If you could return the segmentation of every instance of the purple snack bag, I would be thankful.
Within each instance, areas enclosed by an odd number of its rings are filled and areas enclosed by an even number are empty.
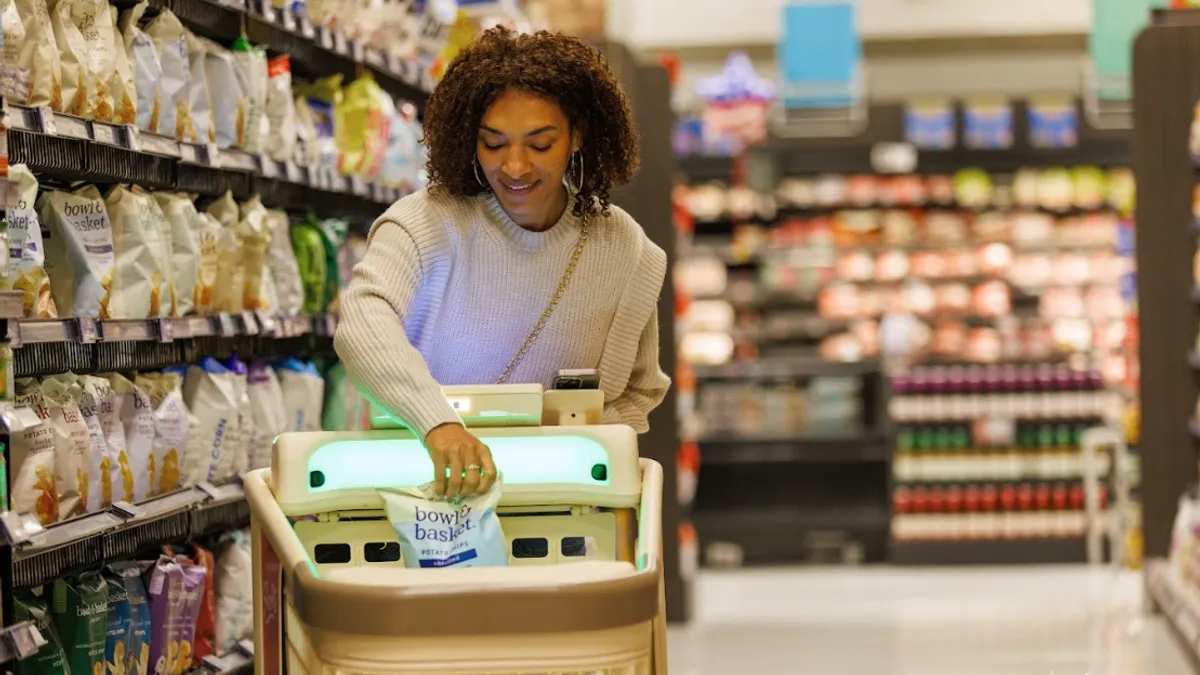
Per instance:
[[[146,588],[151,618],[150,653],[150,674],[155,675],[172,675],[175,657],[178,653],[182,611],[185,592],[185,580],[182,566],[170,558],[162,555],[157,561],[145,564],[150,568],[146,574]]]
[[[203,602],[208,570],[203,565],[197,564],[186,558],[177,558],[182,567],[184,579],[183,599],[181,609],[178,649],[174,665],[174,675],[183,675],[191,670],[194,656],[193,641],[195,635],[197,619]]]

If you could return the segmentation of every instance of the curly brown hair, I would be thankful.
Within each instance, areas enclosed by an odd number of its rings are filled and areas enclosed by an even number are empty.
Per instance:
[[[519,89],[543,96],[558,103],[573,128],[581,132],[583,156],[587,165],[574,213],[579,217],[588,206],[607,212],[613,189],[628,182],[640,165],[638,137],[627,97],[601,53],[575,37],[543,31],[521,35],[503,27],[490,28],[452,61],[428,102],[424,117],[424,141],[428,149],[429,184],[454,196],[474,196],[488,190],[478,182],[474,168],[479,125],[486,110],[505,90]]]

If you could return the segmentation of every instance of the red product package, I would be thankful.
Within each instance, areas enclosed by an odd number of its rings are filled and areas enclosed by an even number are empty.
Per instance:
[[[192,557],[197,564],[205,568],[207,574],[195,627],[193,642],[193,656],[195,665],[199,666],[203,658],[215,654],[215,641],[216,637],[214,585],[215,569],[215,558],[211,551],[192,543]]]

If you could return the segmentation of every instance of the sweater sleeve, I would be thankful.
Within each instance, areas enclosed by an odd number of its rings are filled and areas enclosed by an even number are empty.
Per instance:
[[[663,400],[670,385],[670,379],[662,370],[659,363],[659,342],[658,313],[656,308],[640,336],[637,354],[628,383],[624,391],[605,406],[604,421],[611,424],[625,424],[631,427],[638,433],[644,433],[649,429],[648,416]]]
[[[335,335],[335,349],[353,383],[374,403],[397,417],[422,439],[437,426],[460,421],[417,349],[408,340],[405,323],[420,289],[425,272],[422,253],[439,248],[431,235],[413,232],[386,213],[372,230],[364,259],[354,268],[351,282],[342,297],[340,322]]]

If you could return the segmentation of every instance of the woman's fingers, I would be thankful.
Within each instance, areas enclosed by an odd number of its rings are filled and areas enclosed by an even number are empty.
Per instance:
[[[473,495],[479,493],[482,466],[480,460],[482,444],[477,444],[468,450],[464,455],[465,460],[464,465],[465,472],[462,495]]]
[[[463,459],[464,452],[461,446],[450,451],[448,461],[450,473],[446,492],[446,496],[451,497],[456,497],[462,494],[464,464]]]
[[[442,452],[432,452],[431,455],[434,465],[434,471],[433,482],[435,493],[440,496],[446,495],[447,485],[447,460],[446,453]]]

